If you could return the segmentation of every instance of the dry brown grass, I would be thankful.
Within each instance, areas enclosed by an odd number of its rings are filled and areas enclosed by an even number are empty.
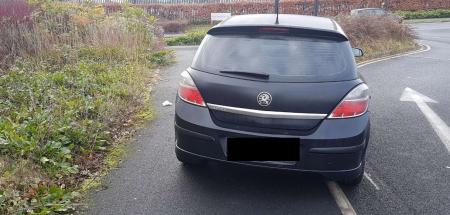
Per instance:
[[[17,20],[6,19],[0,20],[0,68],[5,70],[14,63],[17,58],[28,58],[32,56],[41,56],[49,51],[59,47],[78,48],[83,46],[104,47],[114,47],[126,49],[129,55],[135,54],[138,49],[142,50],[148,48],[157,49],[162,47],[163,43],[159,38],[162,34],[162,30],[155,23],[156,19],[147,15],[132,14],[128,16],[105,15],[102,7],[83,7],[73,4],[59,3],[55,3],[51,5],[56,12],[52,12],[41,10],[34,11],[33,18],[26,17],[22,20]]]
[[[336,19],[348,36],[353,47],[358,47],[363,49],[366,56],[358,60],[364,60],[381,56],[386,55],[394,54],[414,49],[418,46],[413,40],[417,37],[409,26],[398,22],[395,20],[388,17],[373,17],[369,16],[365,17],[357,17],[341,16],[336,18]]]
[[[5,68],[12,64],[16,57],[21,57],[25,58],[29,56],[49,50],[52,46],[52,39],[51,35],[47,32],[30,23],[13,23],[3,22],[0,28],[0,38],[2,38],[0,41],[0,68]]]

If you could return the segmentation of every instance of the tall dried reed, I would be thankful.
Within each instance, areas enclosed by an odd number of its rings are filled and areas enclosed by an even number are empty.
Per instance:
[[[162,30],[155,25],[155,18],[145,13],[141,14],[141,10],[134,10],[131,8],[127,8],[117,13],[106,15],[102,6],[83,7],[76,4],[58,3],[51,3],[52,11],[46,7],[37,7],[32,16],[23,16],[22,19],[3,19],[0,23],[0,68],[6,69],[13,65],[17,58],[40,57],[45,57],[47,52],[62,47],[76,49],[86,46],[111,47],[122,48],[127,51],[129,55],[140,53],[136,50],[153,49],[163,46],[161,40]]]

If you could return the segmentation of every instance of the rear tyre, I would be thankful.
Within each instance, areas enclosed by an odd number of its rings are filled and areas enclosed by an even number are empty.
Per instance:
[[[206,160],[202,158],[195,156],[192,155],[188,153],[182,151],[179,149],[177,147],[175,151],[177,159],[182,163],[186,165],[202,165],[206,163]]]

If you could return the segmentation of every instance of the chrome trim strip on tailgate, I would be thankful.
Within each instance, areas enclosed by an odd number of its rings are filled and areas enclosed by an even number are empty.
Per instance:
[[[286,112],[266,111],[250,109],[234,107],[220,105],[208,103],[207,106],[211,109],[230,113],[239,114],[250,116],[267,118],[288,119],[324,119],[327,115],[328,114],[308,113],[300,113]]]

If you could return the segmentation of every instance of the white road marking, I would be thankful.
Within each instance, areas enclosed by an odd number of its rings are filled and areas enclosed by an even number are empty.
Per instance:
[[[416,54],[424,52],[431,50],[431,48],[429,45],[423,44],[422,43],[422,47],[420,50],[408,52],[403,54],[398,54],[390,56],[379,58],[363,62],[362,61],[359,65],[358,63],[358,68],[359,68],[375,63],[383,61],[397,58],[410,55]]]
[[[450,59],[437,58],[431,57],[417,56],[411,56],[409,57],[415,58],[428,59],[433,60],[446,61],[450,61]]]
[[[342,214],[345,215],[356,215],[356,213],[348,199],[345,194],[336,182],[331,181],[327,181],[326,184],[336,203],[340,209]],[[409,52],[402,54],[400,54],[384,57],[362,62],[358,64],[358,68],[359,68],[375,63],[383,61],[397,58],[401,57],[420,53],[425,52],[431,50],[431,47],[427,45],[423,44],[422,43],[422,48],[420,50]],[[376,190],[380,190],[379,186],[372,180],[368,174],[364,173],[364,175],[375,188]]]
[[[427,36],[427,40],[428,38],[439,39],[449,39],[450,37],[446,37],[434,36],[430,36],[432,37]]]
[[[380,190],[379,186],[375,183],[368,173],[364,172],[364,177],[374,186],[377,191]]]
[[[328,188],[341,212],[344,215],[356,215],[356,213],[348,199],[345,194],[336,182],[331,181],[327,181],[326,183]]]
[[[444,144],[450,154],[450,129],[446,123],[426,104],[429,103],[437,103],[436,101],[422,94],[407,87],[401,96],[400,101],[406,101],[415,102],[424,115],[431,125],[434,130],[441,140],[442,143]]]
[[[445,30],[450,28],[448,27],[439,27],[429,28],[425,27],[425,28],[418,27],[414,28],[419,31],[426,31],[441,30]]]

